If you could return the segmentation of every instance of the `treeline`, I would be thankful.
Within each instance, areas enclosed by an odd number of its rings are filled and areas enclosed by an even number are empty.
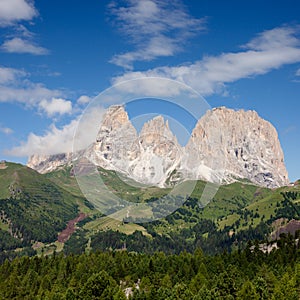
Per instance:
[[[146,236],[137,231],[132,234],[125,234],[114,230],[100,231],[91,237],[91,246],[93,250],[102,250],[100,251],[126,249],[129,251],[141,252],[149,254],[159,251],[169,254],[178,254],[183,251],[193,253],[199,246],[206,255],[214,255],[220,253],[225,250],[229,252],[235,249],[245,249],[248,240],[258,240],[262,242],[267,240],[271,229],[266,222],[261,221],[256,227],[249,225],[247,229],[237,231],[235,226],[226,226],[221,231],[217,226],[215,222],[211,220],[199,218],[199,212],[203,210],[198,204],[198,199],[194,198],[188,198],[184,205],[168,216],[163,220],[159,220],[141,224],[151,236]],[[84,229],[76,233],[66,244],[65,250],[66,254],[74,253],[76,254],[83,252],[89,239],[85,237]],[[165,233],[157,234],[157,228],[161,226],[171,227],[177,230],[166,230]],[[183,220],[189,225],[181,230],[176,223],[177,220]]]
[[[71,255],[65,256],[61,254],[50,257],[25,257],[17,258],[11,262],[7,261],[0,266],[0,299],[86,299],[126,299],[125,292],[130,299],[155,299],[159,300],[174,299],[191,299],[195,300],[204,299],[300,299],[300,252],[299,245],[291,235],[282,235],[278,249],[266,254],[260,251],[258,243],[249,243],[245,250],[241,250],[230,253],[225,252],[214,256],[206,256],[200,248],[196,249],[194,253],[182,252],[178,255],[169,255],[159,252],[152,254],[140,254],[124,251],[93,252],[89,254]]]
[[[44,184],[40,186],[40,190],[33,192],[22,191],[16,197],[12,197],[8,199],[0,199],[0,212],[5,213],[5,217],[10,220],[9,231],[0,230],[0,252],[4,251],[8,251],[18,247],[30,247],[33,241],[38,241],[47,243],[55,241],[58,233],[65,228],[66,222],[76,217],[78,213],[78,209],[77,205],[72,203],[59,189],[52,184]],[[0,263],[2,255],[4,254],[0,253]]]
[[[270,229],[266,224],[262,222],[255,228],[251,227],[242,231],[236,233],[232,232],[230,227],[225,227],[224,230],[219,230],[213,221],[203,219],[193,226],[176,231],[172,231],[164,234],[158,234],[155,230],[156,224],[149,223],[143,224],[147,231],[151,236],[145,236],[139,230],[129,235],[114,230],[101,231],[92,236],[91,241],[91,246],[93,250],[120,250],[125,248],[129,251],[141,252],[149,254],[159,251],[169,254],[178,254],[183,251],[193,253],[196,249],[200,247],[206,255],[212,255],[222,253],[225,249],[228,253],[235,249],[241,249],[245,248],[248,240],[255,240],[265,241]],[[76,236],[66,243],[68,251],[74,253],[80,253],[79,250],[84,248],[87,242],[83,232],[77,232]]]

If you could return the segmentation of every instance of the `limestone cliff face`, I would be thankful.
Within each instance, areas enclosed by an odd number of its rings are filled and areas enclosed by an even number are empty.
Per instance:
[[[95,142],[82,152],[82,155],[95,164],[104,168],[118,171],[139,182],[147,184],[162,186],[169,180],[171,174],[176,170],[177,178],[186,179],[203,179],[214,182],[231,182],[240,178],[245,178],[261,186],[274,187],[285,185],[289,183],[288,176],[284,163],[284,158],[276,130],[270,123],[260,118],[255,111],[236,111],[222,107],[207,112],[198,122],[192,133],[189,141],[185,147],[180,146],[168,125],[160,115],[144,124],[139,135],[131,123],[123,106],[111,106],[104,116],[100,129]],[[48,172],[71,161],[71,154],[61,154],[47,157],[32,156],[27,165],[41,172]]]
[[[37,155],[35,154],[29,157],[27,164],[27,166],[31,168],[36,170],[41,173],[47,173],[52,171],[63,165],[65,165],[71,163],[72,158],[72,154],[70,153],[60,153],[62,154],[48,155]]]
[[[289,183],[288,176],[284,163],[284,158],[276,130],[270,123],[260,118],[255,111],[236,111],[222,107],[208,112],[198,122],[185,149],[186,156],[183,158],[182,169],[190,173],[187,177],[200,178],[213,181],[219,180],[229,182],[237,178],[245,178],[257,184],[270,187],[282,186]]]
[[[85,154],[86,157],[95,164],[107,169],[116,170],[122,172],[126,171],[128,167],[128,162],[135,158],[138,150],[135,144],[138,137],[136,130],[129,120],[127,113],[122,106],[112,106],[107,111],[103,118],[103,120],[95,142],[88,148]]]
[[[135,159],[130,164],[128,172],[129,176],[138,181],[148,184],[163,186],[169,176],[179,164],[182,156],[182,150],[178,143],[176,138],[172,133],[168,125],[161,116],[158,116],[146,123],[145,123],[135,144],[134,149],[138,149]]]
[[[84,156],[94,164],[107,169],[118,171],[135,180],[142,183],[147,184],[162,186],[171,172],[178,166],[181,158],[181,147],[179,146],[176,138],[169,129],[168,124],[160,115],[146,123],[145,123],[139,135],[129,120],[127,113],[122,106],[111,106],[104,116],[96,141],[85,151]]]

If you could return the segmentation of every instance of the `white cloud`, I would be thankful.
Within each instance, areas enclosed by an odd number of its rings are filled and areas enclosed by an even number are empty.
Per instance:
[[[118,55],[114,56],[111,61],[112,63],[132,70],[133,61],[149,61],[162,56],[170,56],[182,50],[183,43],[193,35],[205,29],[205,19],[197,19],[188,14],[183,4],[179,1],[139,0],[127,0],[123,6],[116,2],[112,2],[109,7],[111,12],[116,18],[116,23],[122,34],[128,37],[128,40],[135,46],[136,50]]]
[[[71,123],[65,126],[61,129],[57,128],[55,125],[51,125],[48,131],[43,135],[39,136],[33,133],[29,134],[26,142],[23,142],[18,146],[10,150],[6,150],[5,152],[7,155],[23,157],[25,156],[29,156],[33,154],[47,155],[61,153],[71,152],[72,148],[74,132],[78,123],[78,120],[73,120]]]
[[[45,112],[48,117],[50,117],[56,114],[62,115],[63,114],[71,113],[72,109],[72,102],[64,99],[64,94],[62,91],[53,89],[54,90],[49,89],[40,83],[35,83],[28,80],[27,75],[24,71],[16,69],[1,67],[0,65],[0,102],[15,103],[17,102],[23,104],[27,108],[35,108],[40,111]]]
[[[26,75],[27,74],[23,71],[11,68],[1,67],[0,65],[0,84],[8,84],[8,83],[16,81],[18,77],[22,77]]]
[[[0,46],[1,50],[10,53],[27,53],[37,55],[45,55],[50,52],[45,48],[40,46],[33,42],[35,34],[31,32],[23,25],[17,23],[21,21],[29,21],[38,15],[38,11],[36,9],[32,0],[0,0],[0,27],[14,26],[14,34],[6,36],[8,39]]]
[[[11,128],[5,127],[0,127],[0,132],[4,133],[4,134],[8,135],[13,133],[13,130]]]
[[[162,67],[156,68],[143,72],[129,72],[119,77],[113,79],[113,83],[117,83],[126,80],[143,77],[153,77],[157,76],[164,77],[180,81],[189,85],[202,94],[205,95],[224,92],[225,84],[236,81],[240,79],[263,74],[279,68],[285,65],[300,62],[300,41],[297,37],[299,28],[285,27],[281,27],[263,32],[244,46],[242,51],[234,53],[224,53],[217,56],[207,56],[200,60],[190,64],[172,67]]]
[[[81,96],[77,99],[77,103],[80,104],[86,104],[90,102],[91,100],[91,98],[89,96],[83,95]]]
[[[30,41],[17,37],[14,38],[9,40],[7,40],[1,45],[1,49],[6,52],[13,53],[27,53],[37,55],[45,55],[49,53],[47,49],[40,46],[36,45]]]
[[[77,118],[73,120],[68,124],[61,128],[57,128],[55,125],[51,125],[47,132],[41,136],[31,133],[28,136],[27,141],[23,142],[18,146],[4,152],[6,154],[12,156],[16,156],[20,157],[29,156],[33,154],[45,155],[49,155],[61,153],[68,153],[73,151],[74,136],[76,132],[76,142],[75,140],[76,149],[83,149],[90,145],[96,138],[99,129],[99,125],[103,116],[105,109],[98,107],[97,109],[91,110],[86,114],[84,118]],[[80,124],[80,128],[76,127]]]
[[[300,69],[297,70],[295,75],[298,76],[300,76]]]
[[[30,20],[35,17],[38,13],[34,7],[32,3],[32,1],[18,0],[0,0],[0,26],[7,26],[13,24],[11,23],[17,22],[23,20]]]
[[[109,94],[101,97],[101,101],[104,103],[116,104],[120,104],[127,101],[131,101],[134,99],[144,97],[160,97],[164,98],[182,96],[186,93],[186,95],[190,92],[191,94],[191,88],[181,82],[169,79],[165,76],[158,76],[156,75],[152,76],[150,70],[145,77],[145,72],[134,72],[128,73],[123,76],[115,78],[113,83],[115,84]]]
[[[53,97],[58,97],[62,95],[62,92],[58,90],[51,90],[47,88],[43,85],[39,83],[26,82],[23,86],[19,86],[18,83],[14,86],[8,86],[0,85],[0,102],[18,102],[23,104],[28,107],[34,107],[38,105],[38,103],[44,99],[50,99]]]
[[[283,47],[295,47],[300,45],[300,40],[294,35],[299,29],[299,27],[294,27],[296,28],[284,26],[282,27],[278,27],[271,30],[267,30],[261,33],[247,44],[242,47],[258,50],[268,50],[272,48],[277,49]]]
[[[39,108],[47,113],[48,116],[50,117],[56,114],[62,115],[64,114],[71,113],[72,109],[72,102],[61,98],[53,98],[50,100],[43,99],[39,104]]]
[[[36,35],[35,34],[27,29],[24,25],[21,24],[16,27],[16,32],[19,36],[27,38],[32,38]]]

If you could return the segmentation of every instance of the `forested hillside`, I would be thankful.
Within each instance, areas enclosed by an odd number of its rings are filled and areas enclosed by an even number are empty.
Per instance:
[[[84,199],[70,193],[56,184],[35,171],[23,165],[11,163],[6,163],[4,167],[0,170],[0,261],[2,261],[7,257],[11,258],[17,255],[21,255],[25,254],[32,255],[36,254],[35,247],[37,243],[51,243],[57,240],[58,233],[64,229],[67,222],[77,216],[79,203]]]
[[[246,181],[237,182],[220,187],[217,193],[209,203],[201,203],[201,195],[206,184],[202,181],[198,181],[191,196],[186,198],[183,205],[167,217],[151,222],[135,224],[130,217],[120,221],[106,217],[84,198],[79,188],[70,166],[61,168],[54,172],[42,175],[27,167],[11,163],[6,163],[6,168],[0,170],[0,262],[17,256],[28,255],[51,255],[54,251],[69,254],[78,254],[100,250],[126,250],[150,254],[159,251],[169,254],[178,254],[183,251],[193,253],[199,246],[205,254],[214,255],[226,251],[230,252],[239,249],[245,249],[248,240],[257,240],[261,243],[269,243],[278,238],[281,232],[290,232],[294,234],[300,227],[300,186],[298,182],[291,186],[274,189],[269,189],[256,186]],[[139,188],[122,181],[115,172],[99,169],[107,186],[120,196],[128,201],[153,203],[152,208],[153,215],[164,213],[155,204],[155,200],[168,193],[168,189],[153,187]]]
[[[265,254],[259,250],[258,244],[249,243],[245,250],[231,253],[224,252],[215,256],[206,256],[199,247],[193,254],[183,252],[178,255],[167,255],[161,252],[157,252],[151,255],[122,251],[96,252],[96,253],[65,256],[61,254],[57,255],[30,258],[26,257],[18,258],[11,262],[7,261],[0,266],[0,299],[44,299],[80,299],[84,300],[95,299],[126,299],[125,293],[130,299],[154,299],[158,300],[175,299],[181,300],[188,299],[198,300],[233,299],[298,300],[300,296],[300,252],[299,245],[291,235],[282,235],[277,250],[273,250],[270,254]]]

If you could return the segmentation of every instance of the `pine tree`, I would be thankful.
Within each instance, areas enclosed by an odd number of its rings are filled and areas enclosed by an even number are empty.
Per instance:
[[[258,300],[260,299],[259,296],[256,291],[255,287],[252,283],[252,282],[248,280],[242,285],[241,290],[237,292],[237,299],[240,300]]]

